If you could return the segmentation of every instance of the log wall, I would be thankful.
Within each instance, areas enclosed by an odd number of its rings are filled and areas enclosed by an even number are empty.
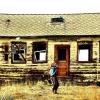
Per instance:
[[[15,77],[19,78],[24,76],[24,77],[31,73],[31,74],[35,72],[35,74],[40,72],[37,71],[39,71],[43,74],[42,72],[44,72],[48,70],[52,62],[54,62],[54,46],[57,45],[70,45],[70,75],[72,76],[79,81],[81,81],[81,80],[85,82],[86,81],[91,81],[95,82],[96,81],[100,81],[100,49],[100,45],[99,40],[100,42],[100,37],[85,37],[79,36],[81,37],[75,36],[77,37],[72,36],[74,37],[53,37],[35,38],[22,38],[19,40],[14,39],[16,38],[0,38],[0,76],[1,78],[12,77],[12,76]],[[25,42],[27,43],[26,63],[27,64],[12,64],[11,61],[11,43],[12,41],[16,41]],[[42,42],[40,41],[44,41],[48,43],[47,48],[47,63],[39,63],[33,64],[32,61],[32,43],[35,42]],[[77,43],[79,41],[91,41],[93,42],[92,51],[93,49],[92,56],[92,62],[88,63],[79,63],[77,59],[78,52]],[[8,62],[4,61],[4,48],[3,48],[6,43],[9,47],[9,58]]]

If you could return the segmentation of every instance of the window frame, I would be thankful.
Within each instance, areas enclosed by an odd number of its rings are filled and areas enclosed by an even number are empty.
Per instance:
[[[4,61],[8,62],[9,60],[9,55],[8,57],[9,53],[9,46],[10,45],[6,44],[4,46]],[[6,58],[7,56],[7,60]]]
[[[42,41],[38,42],[33,42],[32,45],[32,64],[43,63],[47,63],[48,56],[47,58],[48,54],[48,42]],[[38,44],[45,44],[46,46],[46,51],[45,49],[46,53],[46,60],[44,61],[35,61],[34,58],[34,50],[35,52],[33,45],[37,45]],[[43,51],[44,51],[44,50],[43,49]]]
[[[14,64],[26,64],[26,58],[27,48],[27,43],[25,42],[18,42],[15,41],[11,42],[11,63]],[[24,44],[26,45],[25,47],[25,51],[24,54],[25,52],[25,57],[24,61],[15,61],[13,60],[13,56],[14,56],[12,48],[12,44],[16,43],[14,44],[21,44],[19,43]]]
[[[77,44],[77,62],[80,63],[91,63],[93,58],[93,42],[91,41],[78,41]],[[79,46],[83,46],[81,45],[87,46],[87,48],[85,47],[84,46],[82,50],[86,49],[85,48],[89,50],[89,52],[88,61],[83,60],[85,61],[79,61],[79,49],[80,51]]]

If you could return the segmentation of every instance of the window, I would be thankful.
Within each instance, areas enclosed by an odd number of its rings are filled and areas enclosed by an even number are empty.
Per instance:
[[[4,60],[7,61],[8,61],[8,52],[9,48],[7,44],[4,46]]]
[[[22,42],[12,42],[11,47],[11,54],[12,54],[11,58],[11,62],[14,64],[19,64],[22,63],[20,64],[24,63],[22,64],[26,63],[26,58],[25,60],[26,52],[26,43]]]
[[[34,42],[33,44],[33,48],[32,61],[33,63],[42,62],[47,62],[47,44],[44,42]]]
[[[9,47],[8,43],[3,43],[2,47],[4,60],[7,64],[8,62],[9,58],[8,60],[9,51]]]
[[[58,51],[58,60],[66,60],[66,48],[59,48]]]
[[[51,22],[64,22],[64,19],[62,17],[58,17],[57,18],[53,18],[52,17]]]
[[[90,43],[82,42],[80,43],[78,43],[78,61],[81,62],[90,62],[92,58],[92,43],[88,42]]]

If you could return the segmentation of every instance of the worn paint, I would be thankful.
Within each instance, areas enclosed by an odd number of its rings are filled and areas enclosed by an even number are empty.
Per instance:
[[[40,38],[27,39],[29,38],[25,39],[24,38],[19,40],[20,42],[24,42],[23,41],[27,43],[27,50],[26,57],[27,63],[25,64],[11,64],[11,42],[13,41],[17,41],[14,39],[9,39],[11,38],[5,39],[0,39],[0,70],[0,76],[6,77],[7,75],[10,76],[22,76],[26,75],[23,73],[26,73],[31,70],[44,70],[44,71],[48,70],[52,62],[54,62],[54,46],[57,45],[70,45],[70,75],[74,74],[74,75],[78,76],[77,75],[81,77],[86,77],[84,78],[84,82],[87,81],[99,81],[100,77],[100,70],[99,53],[99,43],[100,39],[97,37],[91,37],[88,39],[88,37],[83,38],[77,37],[73,39],[73,36],[72,38],[70,37],[71,40],[69,40],[69,37],[64,37],[61,41],[61,37],[58,37],[57,39],[53,37],[52,38],[48,37],[49,38],[44,38],[38,39]],[[93,40],[93,62],[89,63],[79,63],[77,60],[77,41],[85,41],[90,39],[91,40]],[[40,42],[38,41],[43,41],[48,42],[48,58],[47,63],[40,63],[32,64],[32,42]],[[4,61],[4,57],[3,54],[4,54],[3,50],[3,46],[5,43],[9,45],[9,61],[7,62]]]

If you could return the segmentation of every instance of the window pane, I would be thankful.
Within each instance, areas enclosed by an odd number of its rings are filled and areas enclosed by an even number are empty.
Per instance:
[[[38,43],[33,43],[33,54],[32,59],[33,57],[33,63],[36,62],[45,62],[46,60],[46,43],[42,42],[36,42]]]
[[[59,48],[58,51],[58,60],[66,60],[66,48]]]
[[[46,59],[46,52],[40,52],[40,61],[45,61]]]
[[[46,52],[42,51],[37,51],[33,53],[35,54],[34,55],[35,61],[45,61],[46,59]]]
[[[78,60],[79,61],[89,61],[89,49],[80,49],[79,52],[78,57],[79,55]]]
[[[26,52],[26,43],[20,42],[12,42],[12,63],[26,63],[26,58],[25,60]]]

